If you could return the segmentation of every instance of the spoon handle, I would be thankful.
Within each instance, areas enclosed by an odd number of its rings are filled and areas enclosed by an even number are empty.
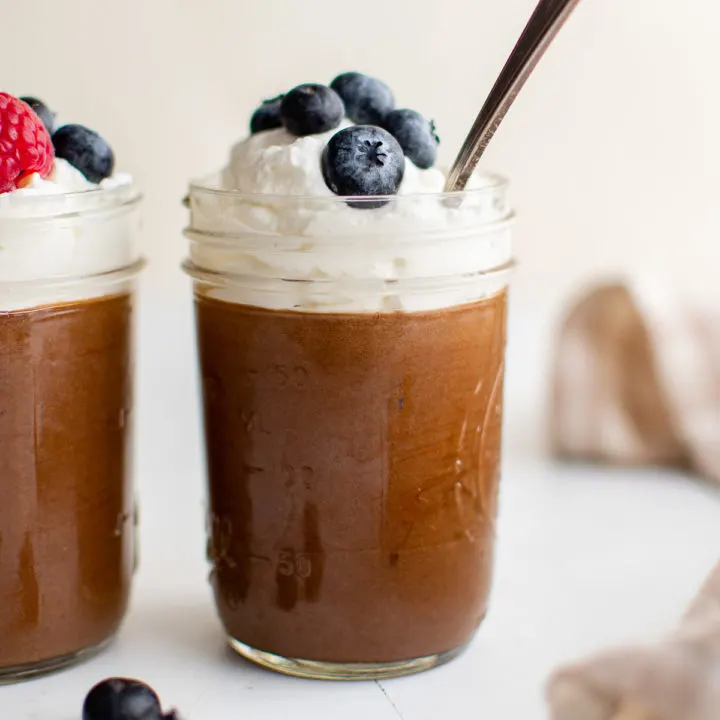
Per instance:
[[[512,104],[539,61],[580,0],[540,0],[476,119],[447,177],[445,188],[446,192],[463,190],[481,157]]]

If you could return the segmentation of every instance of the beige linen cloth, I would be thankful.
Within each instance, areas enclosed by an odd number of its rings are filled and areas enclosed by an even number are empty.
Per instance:
[[[554,365],[550,429],[553,452],[558,456],[626,465],[666,465],[685,468],[720,484],[720,313],[710,306],[681,300],[663,286],[633,282],[602,283],[586,292],[572,307],[561,328]],[[548,682],[548,700],[553,720],[720,720],[720,568],[719,564],[675,631],[655,645],[620,648],[558,670]]]
[[[625,283],[602,284],[590,290],[572,307],[561,329],[554,366],[553,393],[550,428],[553,450],[557,456],[599,460],[621,464],[666,465],[686,467],[720,484],[720,309],[680,299],[660,284]]]
[[[675,631],[666,638],[653,645],[616,649],[561,669],[550,678],[547,694],[553,720],[718,720],[720,716],[720,563],[715,569]]]

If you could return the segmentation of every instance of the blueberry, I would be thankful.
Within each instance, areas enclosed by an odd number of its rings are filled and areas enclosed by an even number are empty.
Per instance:
[[[91,183],[98,183],[112,174],[115,162],[113,151],[105,140],[95,132],[81,125],[71,124],[60,127],[52,136],[56,157],[65,159],[85,176]]]
[[[338,126],[343,118],[345,110],[340,96],[333,90],[326,86],[318,84],[304,84],[295,88],[285,95],[281,102],[280,114],[283,124],[288,131],[297,136],[303,136],[326,132]]]
[[[434,123],[426,119],[419,113],[413,110],[405,109],[399,109],[387,114],[382,126],[391,133],[398,141],[407,157],[418,167],[422,169],[428,169],[434,165],[437,154],[437,147],[440,141],[435,131]]]
[[[19,99],[29,105],[38,116],[43,123],[49,134],[53,134],[55,127],[55,115],[44,103],[35,97],[27,96]]]
[[[381,125],[383,119],[395,106],[394,97],[389,87],[384,83],[372,77],[356,72],[347,72],[336,77],[330,85],[341,97],[345,105],[347,117],[357,124],[368,124]]]
[[[158,696],[148,685],[137,680],[116,677],[104,680],[93,687],[86,697],[83,705],[82,720],[160,720],[164,717]]]
[[[385,195],[396,194],[404,175],[405,163],[402,149],[394,137],[380,127],[367,125],[356,125],[340,130],[330,139],[322,155],[322,171],[327,186],[335,193],[342,196],[357,195]],[[347,203],[354,207],[365,208],[380,207],[388,201]]]
[[[251,118],[250,125],[250,132],[253,134],[263,131],[282,127],[282,122],[280,116],[280,111],[283,95],[280,95],[274,98],[266,100],[256,109]]]

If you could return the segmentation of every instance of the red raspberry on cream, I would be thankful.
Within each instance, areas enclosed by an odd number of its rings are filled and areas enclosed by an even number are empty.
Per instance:
[[[21,187],[26,179],[36,172],[43,178],[47,178],[52,171],[54,163],[54,152],[51,138],[40,118],[26,103],[8,93],[0,92],[0,193],[6,193]]]

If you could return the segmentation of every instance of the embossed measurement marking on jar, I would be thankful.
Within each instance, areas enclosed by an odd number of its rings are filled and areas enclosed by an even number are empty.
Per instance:
[[[308,554],[301,552],[296,553],[292,550],[286,549],[279,552],[277,564],[277,570],[279,574],[286,576],[295,576],[301,579],[308,579],[312,574],[313,567],[311,558]]]

